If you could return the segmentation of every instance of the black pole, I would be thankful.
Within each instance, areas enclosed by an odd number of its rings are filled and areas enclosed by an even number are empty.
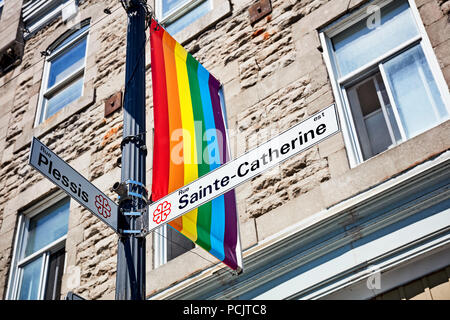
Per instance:
[[[142,236],[142,216],[138,216],[146,206],[146,199],[147,195],[144,188],[146,181],[146,155],[145,140],[146,126],[145,119],[146,115],[145,108],[145,48],[146,38],[145,33],[146,11],[142,0],[121,1],[127,11],[128,19],[124,103],[122,154],[121,182],[122,188],[126,190],[120,194],[119,205],[120,210],[119,217],[119,227],[121,234],[118,243],[116,287],[116,300],[140,300],[145,299],[145,236]]]

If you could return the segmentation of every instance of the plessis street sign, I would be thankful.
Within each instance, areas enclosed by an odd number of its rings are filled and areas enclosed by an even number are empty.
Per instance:
[[[78,202],[108,225],[116,232],[118,232],[118,205],[109,198],[85,178],[38,140],[37,138],[33,137],[30,154],[29,163],[31,165]]]
[[[335,105],[331,105],[322,111],[282,133],[276,137],[239,157],[221,166],[215,170],[155,202],[149,208],[149,232],[170,221],[235,188],[241,184],[282,162],[339,132],[339,127]]]

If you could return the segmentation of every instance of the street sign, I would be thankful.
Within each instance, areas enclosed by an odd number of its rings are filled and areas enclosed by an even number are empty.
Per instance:
[[[340,131],[339,127],[335,105],[332,105],[289,129],[281,134],[239,157],[223,165],[185,186],[153,203],[149,208],[149,231],[167,223],[229,191],[267,170],[319,143]]]
[[[118,232],[118,205],[109,198],[101,191],[63,160],[54,153],[46,146],[33,136],[29,160],[29,164],[63,190],[70,196],[83,206],[90,211],[104,222],[116,232]]]

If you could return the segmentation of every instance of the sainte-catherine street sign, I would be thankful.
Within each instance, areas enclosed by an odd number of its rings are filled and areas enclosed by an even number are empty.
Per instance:
[[[233,189],[252,178],[330,137],[340,131],[335,104],[331,105],[318,113],[299,123],[268,141],[239,157],[222,165],[213,171],[151,204],[148,211],[148,232],[171,221],[191,211],[205,203]]]
[[[46,146],[36,138],[33,137],[29,159],[29,163],[41,173],[87,209],[103,221],[117,233],[118,231],[118,205],[109,198],[101,191],[63,160],[54,153]]]

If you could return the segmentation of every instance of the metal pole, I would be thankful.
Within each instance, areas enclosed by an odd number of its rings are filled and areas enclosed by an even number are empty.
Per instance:
[[[145,198],[149,196],[143,191],[146,181],[146,155],[145,140],[146,126],[145,119],[146,115],[145,108],[145,47],[146,39],[145,32],[146,12],[142,1],[136,0],[121,1],[127,11],[128,19],[125,82],[123,128],[121,182],[121,186],[126,186],[126,190],[119,199],[119,227],[121,234],[118,243],[116,287],[116,300],[140,300],[145,299],[145,237],[140,234],[142,218],[138,215],[146,206]],[[138,197],[139,193],[143,197]]]

